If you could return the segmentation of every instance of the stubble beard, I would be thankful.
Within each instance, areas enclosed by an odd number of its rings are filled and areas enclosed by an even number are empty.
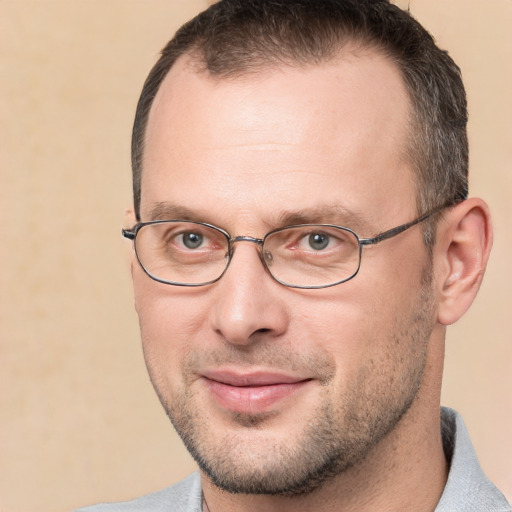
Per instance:
[[[269,434],[265,436],[265,424],[270,419],[268,414],[234,414],[231,419],[237,428],[219,436],[209,425],[209,419],[195,404],[194,393],[189,386],[171,402],[162,394],[150,371],[154,385],[166,412],[182,440],[203,473],[219,488],[234,494],[259,494],[279,496],[298,496],[310,493],[327,481],[362,462],[379,442],[396,427],[415,399],[421,386],[426,362],[428,343],[433,327],[432,314],[434,306],[430,276],[424,273],[421,293],[413,312],[406,318],[397,317],[389,353],[381,360],[371,359],[358,375],[357,382],[351,382],[346,390],[338,394],[335,402],[329,395],[329,385],[336,373],[334,361],[319,357],[312,361],[301,361],[286,351],[280,352],[276,345],[259,355],[258,361],[273,361],[277,368],[307,364],[315,368],[323,364],[325,378],[321,380],[321,399],[314,412],[302,418],[304,424],[299,432],[285,443],[279,442]],[[383,376],[379,372],[386,364],[398,366],[399,370]],[[186,382],[187,368],[194,364],[190,362],[184,365],[184,378]]]

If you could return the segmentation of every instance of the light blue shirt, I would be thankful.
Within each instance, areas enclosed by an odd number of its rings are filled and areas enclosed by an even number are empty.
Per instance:
[[[451,461],[448,479],[444,491],[434,512],[512,512],[512,509],[503,495],[486,477],[481,469],[471,442],[462,419],[454,410],[442,407],[442,428],[444,449]],[[127,502],[95,505],[81,509],[74,512],[202,512],[202,494],[199,473],[195,473],[184,480],[173,486],[151,494]]]

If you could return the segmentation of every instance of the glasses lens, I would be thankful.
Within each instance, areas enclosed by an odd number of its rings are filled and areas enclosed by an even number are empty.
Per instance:
[[[279,281],[286,285],[300,287],[323,287],[339,283],[347,280],[354,276],[358,271],[360,259],[360,252],[358,240],[355,234],[347,229],[322,225],[308,225],[282,229],[269,234],[264,241],[263,256],[270,273]]]
[[[200,223],[176,221],[165,221],[142,226],[137,233],[135,244],[136,254],[144,270],[152,277],[157,280],[175,284],[194,285],[206,284],[215,280],[221,276],[225,269],[228,262],[228,241],[224,233],[212,227]]]

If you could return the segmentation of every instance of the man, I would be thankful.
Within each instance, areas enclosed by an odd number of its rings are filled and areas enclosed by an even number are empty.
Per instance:
[[[198,464],[200,472],[173,487],[123,504],[100,505],[89,510],[256,511],[511,511],[505,499],[481,472],[460,416],[439,406],[446,326],[458,320],[470,306],[480,286],[493,239],[488,208],[480,198],[467,198],[466,99],[458,68],[414,19],[385,0],[222,0],[184,26],[164,50],[145,83],[137,111],[133,135],[134,208],[123,234],[134,241],[133,280],[146,363],[153,385],[171,421]]]

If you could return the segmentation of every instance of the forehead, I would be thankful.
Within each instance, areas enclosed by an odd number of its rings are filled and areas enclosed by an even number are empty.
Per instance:
[[[408,123],[409,99],[398,69],[382,55],[368,51],[346,52],[337,60],[314,66],[273,68],[265,69],[236,78],[217,78],[196,70],[189,57],[180,58],[164,80],[152,106],[148,121],[142,180],[141,212],[160,202],[183,202],[186,207],[200,207],[194,195],[200,190],[203,203],[211,197],[212,205],[232,202],[232,208],[270,207],[271,200],[294,203],[300,208],[322,207],[322,196],[330,204],[338,199],[348,208],[355,208],[392,192],[412,199],[411,175],[405,157],[405,145]]]

